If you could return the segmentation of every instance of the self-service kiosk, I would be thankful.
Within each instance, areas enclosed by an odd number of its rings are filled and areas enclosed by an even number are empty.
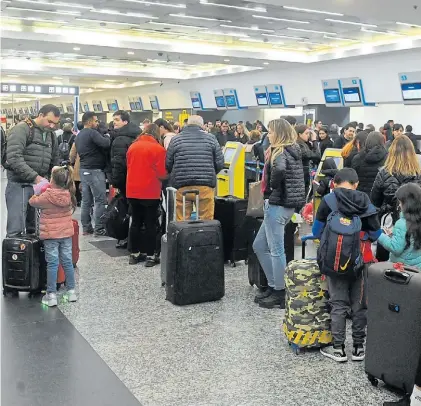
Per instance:
[[[245,196],[245,151],[244,147],[241,143],[233,142],[227,142],[227,143],[223,150],[224,158],[224,168],[217,176],[217,197],[234,196],[243,200]]]

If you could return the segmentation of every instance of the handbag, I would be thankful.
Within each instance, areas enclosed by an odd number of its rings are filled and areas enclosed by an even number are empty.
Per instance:
[[[264,218],[264,198],[262,190],[262,181],[259,180],[260,178],[259,174],[260,170],[260,163],[261,162],[257,161],[256,170],[256,182],[250,183],[249,188],[248,202],[246,215],[250,217],[257,218]]]

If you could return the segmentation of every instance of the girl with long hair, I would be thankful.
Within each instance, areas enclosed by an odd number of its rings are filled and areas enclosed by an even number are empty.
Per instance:
[[[247,144],[247,143],[249,140],[248,131],[244,124],[240,123],[239,122],[236,126],[235,136],[237,141],[243,144]]]
[[[368,137],[368,133],[364,131],[361,131],[354,137],[352,141],[348,142],[343,148],[341,154],[344,161],[343,167],[351,167],[352,161],[355,156],[364,148],[366,141]]]
[[[410,139],[407,136],[403,135],[395,138],[391,145],[384,167],[380,169],[375,179],[371,193],[371,201],[379,210],[379,216],[384,223],[383,219],[391,218],[393,225],[399,218],[398,203],[396,197],[396,193],[400,186],[409,183],[414,183],[421,184],[421,167],[413,145]],[[379,245],[376,256],[379,261],[386,261],[388,257],[388,253]]]
[[[396,263],[402,263],[408,266],[413,266],[421,269],[421,207],[420,203],[421,199],[421,187],[417,184],[413,183],[409,183],[400,187],[396,193],[396,198],[399,204],[401,211],[399,220],[395,224],[393,230],[385,230],[385,233],[381,235],[378,241],[386,250],[390,252],[390,261]]]
[[[75,281],[72,257],[72,237],[74,233],[74,229],[72,221],[72,213],[77,205],[77,201],[75,195],[75,187],[73,179],[73,170],[71,166],[58,166],[53,168],[50,183],[40,187],[40,184],[34,186],[34,194],[29,201],[29,205],[41,210],[39,227],[40,231],[40,239],[44,240],[45,255],[47,263],[47,291],[42,299],[42,303],[50,307],[57,305],[57,274],[60,262],[63,267],[66,277],[67,299],[70,303],[77,301],[77,297],[75,293]]]
[[[301,208],[305,203],[304,175],[300,148],[297,144],[297,135],[293,127],[285,119],[278,119],[270,122],[268,126],[268,135],[270,146],[265,154],[265,164],[262,185],[262,190],[265,199],[264,206],[264,220],[253,244],[253,248],[266,275],[269,287],[257,293],[255,300],[263,308],[285,307],[285,289],[284,276],[286,265],[286,260],[284,242],[284,230],[294,213],[296,208]]]

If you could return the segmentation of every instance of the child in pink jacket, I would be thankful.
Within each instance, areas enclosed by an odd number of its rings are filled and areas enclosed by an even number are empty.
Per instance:
[[[75,186],[73,180],[73,172],[71,166],[58,166],[53,168],[50,183],[42,186],[38,184],[34,188],[35,195],[28,201],[30,205],[41,210],[40,223],[40,239],[44,240],[45,253],[47,264],[47,292],[42,299],[42,303],[50,307],[57,305],[56,285],[59,262],[63,266],[66,278],[66,282],[68,301],[73,302],[77,301],[77,297],[75,293],[75,283],[74,270],[72,262],[72,238],[74,231],[72,220],[72,210],[77,204],[75,196]]]

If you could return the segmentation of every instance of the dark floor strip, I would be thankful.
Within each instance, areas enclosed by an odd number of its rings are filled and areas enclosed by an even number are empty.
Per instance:
[[[1,300],[2,323],[1,327],[1,404],[12,406],[78,405],[107,406],[123,405],[128,406],[139,406],[140,404],[131,393],[74,327],[57,308],[44,308],[40,303],[40,297],[31,299],[21,294],[20,298],[7,297]]]

